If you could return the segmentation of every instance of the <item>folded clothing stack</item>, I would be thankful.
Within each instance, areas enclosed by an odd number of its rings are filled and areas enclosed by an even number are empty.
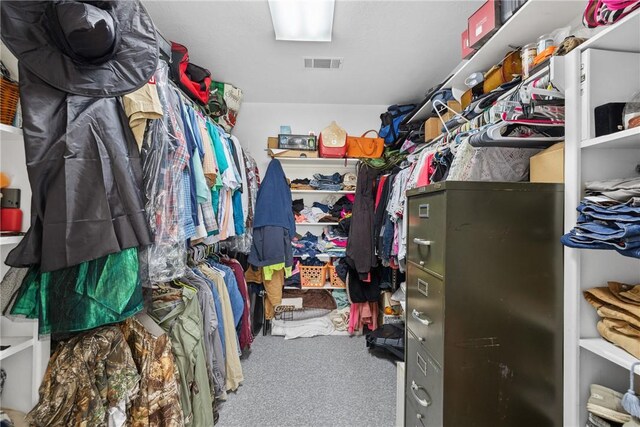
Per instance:
[[[330,233],[328,231],[324,233],[322,239],[308,232],[303,236],[297,238],[292,241],[293,256],[304,258],[315,257],[321,254],[326,254],[332,257],[345,257],[346,249],[347,237],[330,237]]]
[[[342,197],[332,204],[316,202],[310,207],[306,207],[303,199],[297,199],[292,202],[292,208],[296,223],[338,222],[343,218],[351,214],[353,205],[354,195],[349,194]]]
[[[623,255],[640,259],[640,178],[627,178],[605,181],[590,182],[586,184],[586,196],[576,210],[580,213],[576,226],[568,233],[561,238],[561,242],[568,247],[591,249],[614,249]]]
[[[601,319],[597,322],[597,330],[603,338],[617,345],[635,357],[640,359],[640,285],[629,285],[616,282],[608,282],[608,286],[589,289],[584,292],[584,297],[596,310]]]
[[[312,179],[305,178],[303,179],[295,179],[291,181],[290,188],[296,190],[312,190],[335,191],[345,190],[348,191],[355,191],[357,177],[356,177],[355,173],[346,173],[342,175],[337,172],[331,175],[314,174]]]

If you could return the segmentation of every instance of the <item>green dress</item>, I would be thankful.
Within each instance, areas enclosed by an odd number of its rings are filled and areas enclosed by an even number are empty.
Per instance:
[[[121,252],[112,254],[74,266],[50,272],[41,272],[38,266],[31,267],[21,286],[10,314],[39,320],[39,335],[60,334],[86,330],[109,324],[120,322],[143,309],[143,301],[141,283],[138,273],[138,248],[130,248]]]

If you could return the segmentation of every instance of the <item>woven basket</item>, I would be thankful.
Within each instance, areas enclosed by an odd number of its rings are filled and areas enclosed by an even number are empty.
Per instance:
[[[18,84],[10,80],[3,76],[0,76],[0,123],[8,125],[12,125],[16,112],[19,97]]]
[[[336,269],[334,265],[329,265],[328,268],[329,279],[332,287],[346,288],[346,284],[345,283],[338,275],[336,271]]]
[[[326,266],[309,266],[299,265],[300,271],[301,287],[324,287],[326,283],[327,271]]]

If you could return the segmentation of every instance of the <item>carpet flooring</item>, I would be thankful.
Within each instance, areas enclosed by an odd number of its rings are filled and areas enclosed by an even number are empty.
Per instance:
[[[364,337],[325,336],[287,340],[274,336],[257,336],[250,353],[242,362],[245,381],[236,393],[229,393],[228,400],[220,405],[220,418],[216,427],[240,426],[245,427],[322,427],[326,426],[343,427],[393,427],[395,423],[396,379],[396,368],[393,361],[370,354],[366,347]]]

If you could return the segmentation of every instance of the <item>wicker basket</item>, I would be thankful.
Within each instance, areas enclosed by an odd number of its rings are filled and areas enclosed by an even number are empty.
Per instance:
[[[1,75],[0,77],[0,123],[8,125],[12,125],[16,112],[19,97],[18,84]]]
[[[327,266],[309,266],[299,265],[300,271],[301,287],[324,287],[326,283],[327,271]]]
[[[346,288],[346,284],[345,283],[338,275],[336,271],[336,269],[334,265],[329,265],[328,268],[329,279],[332,287]]]

